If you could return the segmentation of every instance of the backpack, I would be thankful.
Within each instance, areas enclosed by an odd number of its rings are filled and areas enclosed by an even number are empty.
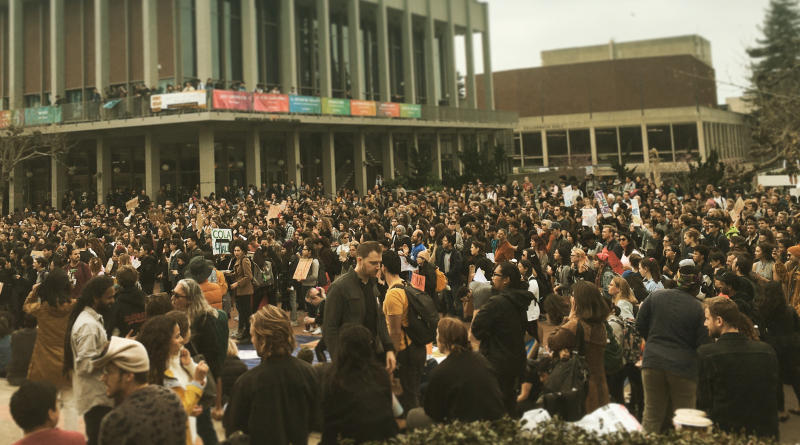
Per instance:
[[[578,421],[585,415],[585,401],[588,391],[589,369],[585,361],[584,338],[584,330],[582,324],[578,321],[576,331],[576,344],[569,359],[565,361],[558,361],[542,391],[542,396],[537,400],[536,407],[546,409],[552,418],[557,415],[565,421]]]
[[[247,259],[250,261],[251,265],[252,276],[251,283],[254,290],[258,289],[264,282],[262,270],[257,266],[253,260]]]
[[[625,363],[623,359],[623,348],[616,339],[612,329],[606,320],[603,322],[607,336],[607,343],[605,347],[604,358],[604,369],[607,374],[613,374],[622,369]]]
[[[267,259],[264,264],[263,273],[263,285],[271,287],[276,283],[274,278],[272,262]]]
[[[445,289],[448,284],[448,280],[445,274],[437,267],[436,269],[436,285],[435,292],[441,292]]]
[[[418,345],[426,345],[436,340],[439,317],[439,313],[431,296],[411,286],[403,286],[408,302],[408,327],[403,327],[403,331],[412,342]]]
[[[623,329],[623,339],[622,344],[623,356],[626,363],[637,363],[642,355],[642,350],[643,338],[636,329],[634,320],[630,319],[626,319],[624,320],[619,317],[614,317],[610,320],[620,325]]]
[[[322,287],[327,286],[329,283],[328,279],[323,262],[318,260],[319,265],[318,266],[317,282],[317,286]]]
[[[613,300],[611,296],[608,292],[608,287],[611,282],[613,278],[620,275],[613,271],[613,270],[610,266],[606,266],[603,270],[601,275],[602,279],[602,295],[609,300]]]

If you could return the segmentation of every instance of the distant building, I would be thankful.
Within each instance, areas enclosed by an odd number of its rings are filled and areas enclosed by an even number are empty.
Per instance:
[[[745,158],[749,135],[745,114],[719,109],[710,43],[699,36],[680,37],[548,51],[542,51],[543,66],[493,73],[496,109],[520,112],[519,126],[514,130],[515,150],[512,156],[514,167],[534,168],[582,163],[596,166],[600,174],[608,174],[608,156],[621,156],[630,148],[634,163],[643,166],[638,171],[644,173],[649,170],[649,149],[657,148],[663,171],[684,169],[687,156],[705,160],[710,150],[717,150],[723,158]],[[479,86],[478,99],[480,107],[482,94]]]

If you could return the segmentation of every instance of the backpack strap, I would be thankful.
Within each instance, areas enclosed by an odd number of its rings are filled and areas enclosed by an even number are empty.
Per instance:
[[[581,357],[585,357],[585,348],[584,329],[580,320],[578,320],[576,330],[576,350],[577,354]]]

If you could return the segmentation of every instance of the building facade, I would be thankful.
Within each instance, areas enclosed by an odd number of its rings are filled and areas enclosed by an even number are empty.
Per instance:
[[[516,127],[517,113],[494,111],[492,76],[484,77],[478,94],[474,45],[482,44],[484,72],[492,72],[487,4],[472,0],[10,0],[0,4],[0,84],[3,110],[0,127],[17,122],[43,131],[68,132],[73,146],[65,159],[17,165],[9,190],[9,209],[46,203],[57,206],[66,191],[95,193],[101,203],[110,189],[146,190],[152,197],[162,186],[170,193],[198,187],[204,197],[225,187],[276,182],[322,182],[328,195],[345,186],[364,192],[378,174],[390,178],[407,173],[410,151],[424,152],[439,179],[461,169],[457,153],[464,144],[494,143],[496,133]],[[187,108],[158,110],[145,98],[133,94],[141,84],[162,93],[170,86],[180,90],[187,83],[213,84],[217,90],[206,89],[206,102]],[[280,90],[285,101],[316,103],[316,107],[292,109],[259,108],[260,91]],[[456,66],[456,39],[463,39],[467,64],[464,93],[460,91]],[[234,86],[246,95],[222,95]],[[106,100],[92,103],[94,89]],[[174,101],[174,97],[160,97],[158,103]],[[413,110],[407,114],[393,111],[402,107]],[[121,87],[128,95],[115,97]]]

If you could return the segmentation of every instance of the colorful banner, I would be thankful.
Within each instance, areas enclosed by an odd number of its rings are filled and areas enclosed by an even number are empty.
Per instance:
[[[377,103],[372,101],[350,100],[351,116],[376,116],[377,112]]]
[[[20,110],[7,110],[5,111],[0,111],[0,128],[6,128],[12,126],[22,126],[24,122],[25,113]]]
[[[404,104],[400,104],[400,117],[405,118],[413,118],[417,119],[421,118],[421,105]]]
[[[276,113],[287,113],[290,111],[289,100],[289,95],[254,93],[253,96],[253,111]]]
[[[312,114],[322,114],[321,103],[321,99],[316,97],[296,96],[289,96],[289,108],[291,113]]]
[[[25,109],[25,113],[24,113],[26,125],[36,125],[56,123],[60,123],[62,119],[60,106],[47,106],[45,107],[31,108]]]
[[[172,109],[189,108],[202,109],[206,109],[206,90],[194,91],[155,95],[151,96],[151,108],[153,112],[158,112],[163,110]]]
[[[335,115],[350,115],[351,112],[350,101],[346,99],[340,99],[322,98],[322,114]]]
[[[600,204],[601,211],[603,218],[611,217],[611,212],[608,203],[604,194],[602,191],[598,190],[599,191],[595,191],[595,195]]]
[[[383,117],[387,117],[400,118],[400,104],[394,103],[380,103],[378,113],[379,116]]]
[[[251,94],[246,92],[222,90],[215,89],[213,92],[213,108],[216,109],[250,111],[251,107]]]

